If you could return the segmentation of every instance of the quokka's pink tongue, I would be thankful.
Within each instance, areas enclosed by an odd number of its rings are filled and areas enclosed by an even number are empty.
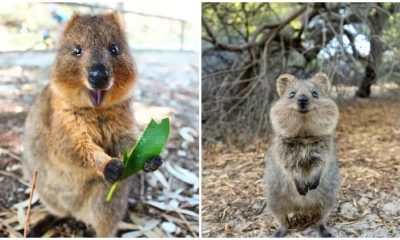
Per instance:
[[[90,96],[92,101],[95,106],[96,106],[100,105],[103,99],[104,95],[104,91],[100,90],[92,90],[94,91],[90,91]]]
[[[102,100],[102,91],[100,90],[95,90],[96,94],[96,101],[99,106]]]

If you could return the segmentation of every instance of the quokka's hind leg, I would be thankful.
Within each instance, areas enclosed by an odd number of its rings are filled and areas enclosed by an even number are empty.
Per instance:
[[[75,219],[71,217],[58,217],[54,215],[50,214],[47,215],[47,216],[38,222],[31,228],[29,232],[28,237],[38,238],[42,237],[50,230],[58,226],[60,226],[64,224],[67,224],[71,226],[73,231],[83,230],[83,237],[92,237],[94,236],[94,232],[85,225],[81,225],[84,223],[78,221]]]
[[[125,182],[121,182],[114,193],[113,197],[110,202],[106,202],[106,197],[110,188],[108,186],[105,190],[102,186],[97,191],[94,186],[91,191],[85,198],[86,200],[79,213],[78,219],[81,220],[87,224],[90,224],[95,231],[97,237],[115,237],[118,225],[124,216],[127,208],[127,203],[129,186]]]
[[[327,207],[323,208],[317,208],[313,209],[316,211],[312,214],[313,216],[313,221],[315,222],[315,226],[318,231],[320,236],[324,238],[333,237],[334,237],[327,227],[325,221],[326,219],[329,215],[329,209],[331,209]]]
[[[126,204],[118,204],[118,205],[111,203],[114,201],[119,201],[119,199],[114,199],[115,195],[110,203],[110,204],[105,202],[104,198],[104,204],[99,203],[92,205],[91,208],[86,209],[81,213],[85,214],[81,219],[87,224],[91,226],[95,230],[96,237],[100,238],[107,237],[114,237],[118,229],[118,224],[122,219],[126,211]]]
[[[49,214],[44,218],[42,219],[34,225],[33,226],[29,231],[28,237],[40,238],[41,237],[49,230],[54,227],[54,226],[59,219],[59,218],[54,215],[50,214]]]
[[[273,237],[278,238],[284,237],[287,233],[289,226],[289,222],[286,214],[274,214],[280,225],[278,229],[273,233]]]
[[[324,220],[322,219],[321,219],[316,223],[316,227],[321,237],[326,238],[334,237],[332,233],[329,230],[326,225]]]

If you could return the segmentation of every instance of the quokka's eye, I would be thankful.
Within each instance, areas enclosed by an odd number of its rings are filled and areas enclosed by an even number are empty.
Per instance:
[[[318,99],[319,97],[319,96],[318,92],[314,91],[312,91],[312,95],[313,97]]]
[[[290,92],[288,97],[291,98],[292,98],[296,95],[296,91],[292,91]]]
[[[78,45],[74,48],[73,53],[75,56],[81,56],[82,54],[82,49],[80,45]]]
[[[110,51],[112,55],[116,56],[119,55],[120,52],[118,46],[114,43],[112,43],[109,48]]]

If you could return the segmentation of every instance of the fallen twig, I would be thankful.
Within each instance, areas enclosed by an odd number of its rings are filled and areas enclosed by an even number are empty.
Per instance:
[[[25,221],[24,234],[24,239],[25,237],[26,239],[29,226],[29,219],[31,207],[32,199],[35,188],[36,179],[37,173],[37,171],[35,171],[32,182],[32,185],[29,199],[29,203],[27,212]]]
[[[16,231],[7,223],[1,219],[0,220],[0,226],[4,226],[6,229],[6,231],[8,231],[10,239],[11,238],[17,238],[22,237],[20,233]]]
[[[180,213],[179,209],[176,209],[175,211],[183,221],[190,232],[194,238],[197,238],[198,237],[196,233],[194,232],[189,223],[182,213]]]

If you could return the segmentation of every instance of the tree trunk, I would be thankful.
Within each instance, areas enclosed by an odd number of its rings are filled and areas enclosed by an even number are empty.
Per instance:
[[[366,68],[366,72],[365,76],[360,85],[359,88],[356,93],[356,96],[362,98],[368,98],[370,95],[371,91],[371,87],[374,82],[375,82],[376,76],[376,72],[375,67],[368,64]]]
[[[378,70],[381,64],[382,60],[383,48],[383,44],[380,38],[382,33],[382,29],[389,16],[388,13],[381,9],[384,7],[380,4],[378,4],[380,8],[371,8],[368,18],[368,25],[371,31],[370,36],[370,51],[369,55],[367,59],[367,64],[364,78],[361,83],[357,92],[356,91],[356,96],[362,98],[367,98],[370,96],[372,84],[376,83]]]

